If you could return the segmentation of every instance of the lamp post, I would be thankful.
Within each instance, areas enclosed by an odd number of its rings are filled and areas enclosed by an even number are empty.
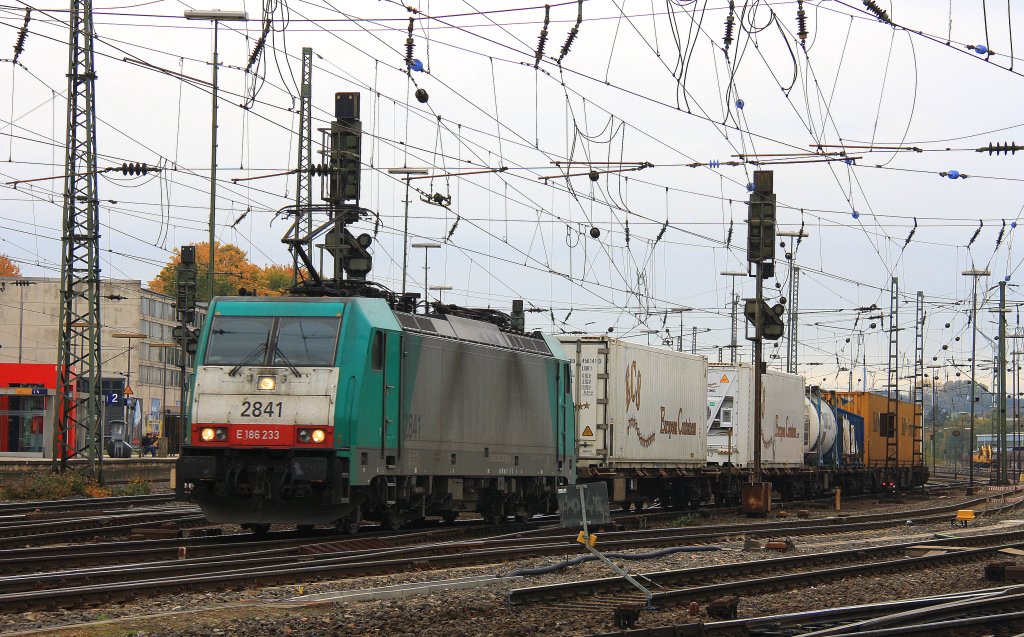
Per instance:
[[[449,291],[453,289],[453,287],[449,285],[434,285],[429,287],[429,289],[437,292],[438,300],[439,303],[443,303],[443,291]]]
[[[976,317],[977,313],[977,301],[976,296],[977,278],[990,275],[990,271],[973,268],[962,272],[962,276],[968,276],[972,278],[972,330],[971,383],[970,422],[968,451],[969,467],[969,483],[966,495],[972,495],[974,491],[974,462],[973,455],[975,440],[975,409],[976,393],[975,370],[977,327]]]
[[[128,340],[127,351],[126,384],[125,391],[128,395],[125,398],[125,404],[128,409],[128,422],[134,435],[135,431],[134,416],[134,405],[128,401],[134,393],[130,386],[131,378],[131,358],[132,340],[145,338],[148,336],[140,332],[128,332],[124,333],[116,333],[110,334],[112,338]]]
[[[738,331],[737,321],[738,315],[738,298],[736,294],[736,277],[745,277],[749,274],[743,271],[722,271],[719,275],[727,276],[732,278],[731,307],[731,329],[730,352],[730,363],[733,364],[737,363]]]
[[[410,247],[424,249],[424,257],[425,261],[424,270],[424,301],[427,305],[424,307],[429,307],[428,291],[429,250],[432,249],[440,248],[442,244],[431,242],[424,243],[415,243]]]
[[[208,283],[209,297],[212,301],[214,294],[216,198],[218,111],[218,27],[220,21],[247,21],[247,13],[243,11],[197,10],[189,10],[184,12],[184,17],[188,20],[203,20],[212,21],[214,26],[212,80],[211,152],[210,200],[209,221],[209,262]]]
[[[409,215],[410,193],[410,181],[408,177],[413,176],[421,176],[430,174],[430,170],[426,168],[413,168],[403,167],[401,168],[390,168],[387,172],[393,175],[406,175],[405,182],[406,188],[404,204],[403,254],[402,279],[402,284],[401,293],[406,294],[408,255],[408,231]]]
[[[163,349],[164,353],[161,357],[162,383],[161,411],[160,420],[160,436],[167,436],[166,417],[167,411],[167,352],[172,349],[178,349],[179,345],[174,342],[157,342],[149,344],[151,348]]]

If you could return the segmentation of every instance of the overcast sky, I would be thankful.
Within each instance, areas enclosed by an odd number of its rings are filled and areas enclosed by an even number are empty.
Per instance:
[[[1021,156],[991,156],[974,148],[1020,139],[1024,60],[1009,55],[1024,33],[1024,7],[991,2],[879,1],[898,28],[878,20],[858,2],[803,2],[809,34],[804,48],[797,37],[797,2],[738,2],[729,52],[722,49],[728,2],[587,0],[574,44],[557,64],[580,7],[576,2],[552,4],[544,55],[534,68],[545,8],[533,2],[429,1],[415,3],[416,15],[394,2],[325,0],[197,5],[168,0],[126,4],[105,0],[95,5],[99,169],[140,161],[166,169],[147,177],[100,176],[103,277],[150,280],[179,245],[206,240],[209,192],[211,23],[184,21],[186,9],[245,9],[250,20],[220,25],[221,89],[217,237],[242,247],[259,264],[291,262],[280,238],[287,226],[274,212],[295,200],[295,176],[232,182],[295,168],[298,79],[302,47],[312,47],[315,128],[328,125],[337,91],[362,91],[362,205],[380,215],[356,227],[376,235],[374,279],[396,290],[401,288],[404,184],[385,170],[399,166],[431,167],[435,174],[493,168],[508,171],[413,181],[409,241],[440,241],[445,247],[430,252],[429,284],[451,286],[445,301],[507,310],[515,297],[527,300],[529,327],[549,331],[607,332],[654,344],[680,333],[680,308],[686,350],[696,326],[698,350],[714,361],[729,340],[729,279],[718,272],[745,269],[745,203],[754,165],[707,166],[752,153],[809,153],[816,144],[843,145],[852,161],[772,165],[781,229],[808,233],[794,254],[800,268],[800,370],[813,382],[843,389],[863,330],[870,387],[884,384],[889,321],[855,311],[875,303],[888,315],[890,277],[899,277],[901,376],[912,368],[915,296],[922,290],[927,314],[924,354],[942,381],[969,367],[971,281],[960,274],[971,266],[992,271],[979,281],[979,329],[994,337],[993,286],[1006,277],[1016,283],[1022,255],[1013,249],[1021,210]],[[10,56],[28,5],[33,8],[20,64],[0,63],[0,151],[2,251],[18,262],[27,276],[59,275],[60,180],[10,186],[6,182],[63,173],[68,10],[58,5],[15,2],[0,8],[0,55]],[[553,161],[651,163],[644,170],[541,180],[563,171]],[[768,282],[769,296],[788,295],[787,248],[779,248],[778,277]],[[405,74],[405,38],[411,15],[420,70]],[[408,274],[410,290],[423,289],[423,250],[412,249]],[[246,72],[265,15],[272,15],[270,34],[257,62]],[[421,194],[452,196],[449,208],[421,203]],[[993,359],[989,341],[979,336],[979,362]],[[738,293],[752,296],[753,279],[736,278]],[[417,87],[430,94],[425,105],[412,96]],[[966,46],[985,45],[992,56]],[[991,378],[990,362],[978,380]]]

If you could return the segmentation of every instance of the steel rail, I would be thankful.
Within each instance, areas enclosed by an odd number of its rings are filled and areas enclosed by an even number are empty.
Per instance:
[[[23,577],[12,581],[12,588],[22,587],[20,591],[0,593],[0,611],[11,612],[34,608],[65,607],[100,597],[107,599],[121,595],[140,596],[168,590],[248,585],[258,581],[262,583],[284,582],[313,577],[392,573],[413,569],[437,568],[474,563],[490,563],[527,556],[566,553],[566,543],[525,545],[511,548],[489,548],[487,542],[458,543],[410,547],[404,556],[401,549],[380,551],[378,555],[359,554],[311,555],[303,564],[295,564],[295,556],[264,556],[248,561],[235,558],[226,560],[213,558],[196,565],[185,562],[139,565],[120,573],[93,569],[80,573],[55,574],[40,578]],[[636,541],[608,542],[606,546],[626,548],[675,542],[669,539],[643,539]],[[862,556],[873,551],[890,553],[897,549],[882,547],[849,551]],[[1019,543],[1024,542],[1024,529],[1010,534]],[[71,585],[58,588],[44,588],[54,581]],[[729,566],[749,571],[751,564]],[[966,542],[968,538],[956,538],[948,541]],[[993,537],[973,541],[1000,541]],[[833,554],[821,554],[833,560],[838,558]],[[139,566],[147,568],[140,577]]]
[[[812,582],[816,584],[852,576],[884,573],[892,571],[905,571],[915,568],[983,558],[991,553],[1024,545],[1024,540],[977,548],[960,550],[938,555],[928,555],[917,557],[905,557],[887,561],[841,566],[831,568],[775,575],[744,580],[732,581],[654,593],[652,600],[653,605],[671,605],[689,602],[700,599],[707,599],[724,594],[733,594],[773,588],[779,586],[790,586]]]
[[[921,598],[916,598],[753,617],[741,619],[718,621],[700,624],[664,625],[649,628],[593,634],[588,637],[648,637],[656,635],[671,635],[686,634],[684,630],[696,628],[705,637],[747,636],[767,630],[777,634],[784,632],[808,637],[834,631],[848,636],[852,627],[850,623],[917,611],[928,613],[930,619],[934,619],[931,614],[939,606],[959,601],[970,603],[974,607],[997,605],[1007,600],[995,595],[1003,595],[1020,587],[1010,587],[1003,589],[993,588],[951,593]]]
[[[918,541],[902,543],[782,557],[693,568],[644,573],[640,574],[640,578],[662,587],[748,574],[752,571],[770,572],[833,562],[873,559],[879,560],[896,555],[902,555],[908,548],[923,544]],[[507,600],[513,604],[613,591],[628,590],[628,585],[619,577],[604,578],[520,588],[511,590]],[[1010,541],[1010,546],[1024,540],[1024,529],[1005,533],[977,535],[927,541],[928,546],[958,546]]]
[[[135,516],[123,516],[135,521],[117,524],[103,523],[104,519],[43,524],[41,528],[45,528],[50,530],[32,534],[1,533],[4,529],[0,529],[0,547],[19,546],[48,542],[55,543],[66,542],[69,538],[118,535],[129,534],[132,529],[171,522],[181,525],[198,524],[205,522],[205,517],[200,514],[186,513],[172,513],[168,514],[151,513]]]
[[[29,513],[39,510],[91,508],[99,508],[116,505],[142,506],[174,501],[175,494],[155,494],[153,495],[129,496],[118,496],[98,498],[69,499],[42,501],[22,501],[0,502],[0,515],[5,515],[17,513]]]
[[[304,546],[293,543],[286,547],[255,547],[254,552],[233,552],[228,562],[222,562],[226,557],[218,544],[204,547],[206,555],[196,555],[195,548],[188,554],[196,557],[185,562],[176,559],[176,546],[164,558],[168,563],[152,561],[154,548],[144,546],[131,551],[130,555],[137,558],[148,557],[144,566],[150,571],[175,572],[200,572],[218,565],[264,565],[313,559],[314,553],[321,561],[331,558],[338,562],[351,561],[370,557],[411,558],[431,557],[439,552],[471,554],[475,551],[499,549],[509,551],[525,548],[535,554],[562,553],[572,546],[572,535],[563,533],[541,537],[512,532],[505,537],[411,546],[404,546],[415,537],[379,538],[379,544],[363,548],[358,540],[320,543]],[[680,529],[669,529],[602,533],[602,547],[613,549],[630,549],[644,547],[674,546],[735,535],[735,529],[730,528],[724,533],[679,533]],[[51,581],[66,583],[76,580],[93,579],[101,575],[106,576],[106,581],[120,581],[137,576],[139,563],[118,569],[106,561],[101,568],[87,568],[39,574],[20,578],[0,578],[0,591],[20,590],[26,586],[20,582],[32,582],[27,587],[38,588]],[[891,520],[854,524],[775,528],[769,535],[784,531],[790,535],[831,533],[878,528],[892,524]],[[453,534],[431,531],[413,536],[436,541]],[[75,562],[85,567],[81,560],[76,558]]]

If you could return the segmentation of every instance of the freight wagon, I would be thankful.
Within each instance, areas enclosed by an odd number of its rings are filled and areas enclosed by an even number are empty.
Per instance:
[[[576,444],[578,480],[607,480],[611,499],[626,507],[652,499],[678,506],[706,501],[711,495],[709,480],[694,479],[706,476],[706,359],[695,355],[637,344],[606,336],[558,336],[565,353],[570,360],[576,415]]]
[[[707,461],[710,466],[752,467],[754,463],[754,449],[756,444],[754,426],[755,415],[754,368],[748,364],[731,365],[711,364],[708,369],[707,391],[708,419]],[[804,382],[802,376],[769,369],[762,377],[764,395],[761,438],[760,442],[762,467],[766,469],[803,467],[805,441],[808,437]]]
[[[889,399],[884,395],[867,392],[830,392],[822,395],[835,407],[851,413],[863,419],[861,447],[848,455],[847,461],[852,464],[858,464],[871,469],[883,469],[881,473],[877,471],[868,472],[873,483],[863,488],[873,488],[877,482],[898,479],[901,488],[907,488],[924,482],[927,472],[923,465],[922,445],[923,441],[922,414],[915,414],[915,407],[913,403],[902,401],[896,402],[895,419],[891,430],[887,431]],[[885,476],[885,471],[889,466],[887,459],[890,441],[896,442],[894,457],[898,460],[895,464],[898,468],[896,476]]]

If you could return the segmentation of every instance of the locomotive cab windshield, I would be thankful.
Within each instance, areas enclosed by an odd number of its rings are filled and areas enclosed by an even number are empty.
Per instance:
[[[304,367],[324,367],[333,366],[341,320],[335,317],[277,317],[219,316],[214,319],[205,360],[205,365],[234,366],[233,372],[246,365],[259,366],[299,368]]]

